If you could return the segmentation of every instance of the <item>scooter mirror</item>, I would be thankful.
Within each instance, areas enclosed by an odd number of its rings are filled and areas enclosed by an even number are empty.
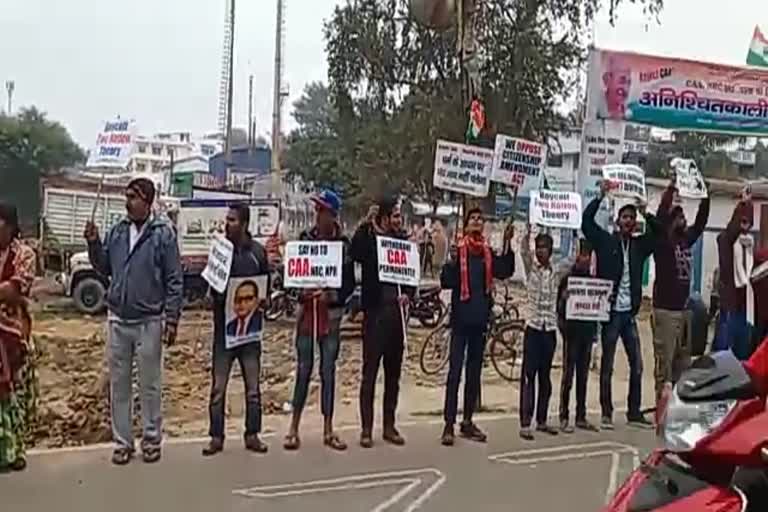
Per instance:
[[[768,464],[768,446],[763,446],[761,449],[761,459],[762,459],[764,463]]]

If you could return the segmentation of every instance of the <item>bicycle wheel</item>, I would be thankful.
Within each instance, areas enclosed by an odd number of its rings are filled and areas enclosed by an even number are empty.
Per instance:
[[[449,326],[444,324],[433,331],[425,340],[420,352],[419,361],[420,367],[423,373],[427,375],[434,375],[440,372],[448,363],[450,350],[451,330]]]
[[[514,303],[510,303],[504,306],[504,314],[503,316],[504,320],[520,320],[520,313],[518,307]]]
[[[516,323],[503,326],[496,330],[493,334],[489,350],[492,364],[499,376],[506,380],[511,382],[520,380],[520,376],[522,361],[522,354],[524,325]]]

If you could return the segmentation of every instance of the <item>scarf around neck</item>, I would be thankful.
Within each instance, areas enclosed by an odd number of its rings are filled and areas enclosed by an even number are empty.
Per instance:
[[[734,279],[734,284],[736,289],[745,288],[746,294],[746,313],[747,321],[750,325],[754,325],[754,319],[755,315],[754,306],[754,295],[751,280],[751,276],[754,264],[753,257],[753,252],[754,240],[749,234],[743,234],[738,238],[733,247]]]
[[[483,256],[484,262],[485,277],[484,290],[488,296],[492,293],[493,286],[492,255],[490,248],[482,235],[465,235],[459,243],[460,293],[461,302],[466,302],[470,299],[469,266],[469,256]]]

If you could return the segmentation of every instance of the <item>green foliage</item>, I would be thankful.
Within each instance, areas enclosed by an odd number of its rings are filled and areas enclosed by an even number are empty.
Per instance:
[[[62,168],[83,161],[85,156],[82,150],[74,143],[65,127],[57,122],[48,120],[45,114],[34,107],[23,109],[14,117],[0,115],[0,168],[18,172],[28,172],[32,170],[43,175],[55,172]]]
[[[431,189],[435,139],[462,140],[467,125],[466,108],[462,101],[461,72],[456,52],[456,30],[437,32],[419,25],[409,16],[409,0],[349,0],[337,8],[325,27],[329,85],[311,84],[294,107],[299,128],[291,135],[286,162],[293,172],[324,185],[336,184],[346,196],[371,197],[387,188],[432,201],[441,194]],[[568,122],[558,111],[574,93],[586,55],[589,30],[600,7],[607,8],[612,21],[622,4],[641,4],[648,16],[654,16],[661,10],[662,0],[515,0],[484,0],[477,14],[476,29],[481,58],[482,89],[478,92],[486,106],[488,126],[481,139],[492,140],[497,131],[544,141]]]

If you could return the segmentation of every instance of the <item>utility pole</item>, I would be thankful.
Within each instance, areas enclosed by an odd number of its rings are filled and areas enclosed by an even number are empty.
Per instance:
[[[277,0],[276,28],[275,35],[275,57],[274,68],[273,101],[272,145],[272,171],[280,171],[281,134],[282,118],[282,98],[283,94],[282,87],[283,81],[282,77],[283,71],[283,31],[284,27],[283,10],[284,7],[283,0]]]
[[[7,115],[10,116],[12,115],[13,105],[13,96],[15,89],[15,81],[11,80],[7,80],[5,84],[7,93]]]
[[[230,33],[228,54],[229,58],[228,67],[227,102],[227,115],[226,122],[225,145],[227,176],[232,165],[232,120],[233,114],[232,110],[233,104],[233,73],[235,28],[235,0],[230,0],[229,23],[229,35]]]
[[[251,74],[249,77],[249,87],[248,110],[248,144],[249,148],[253,148],[255,145],[255,127],[253,121],[253,84],[254,76]]]

